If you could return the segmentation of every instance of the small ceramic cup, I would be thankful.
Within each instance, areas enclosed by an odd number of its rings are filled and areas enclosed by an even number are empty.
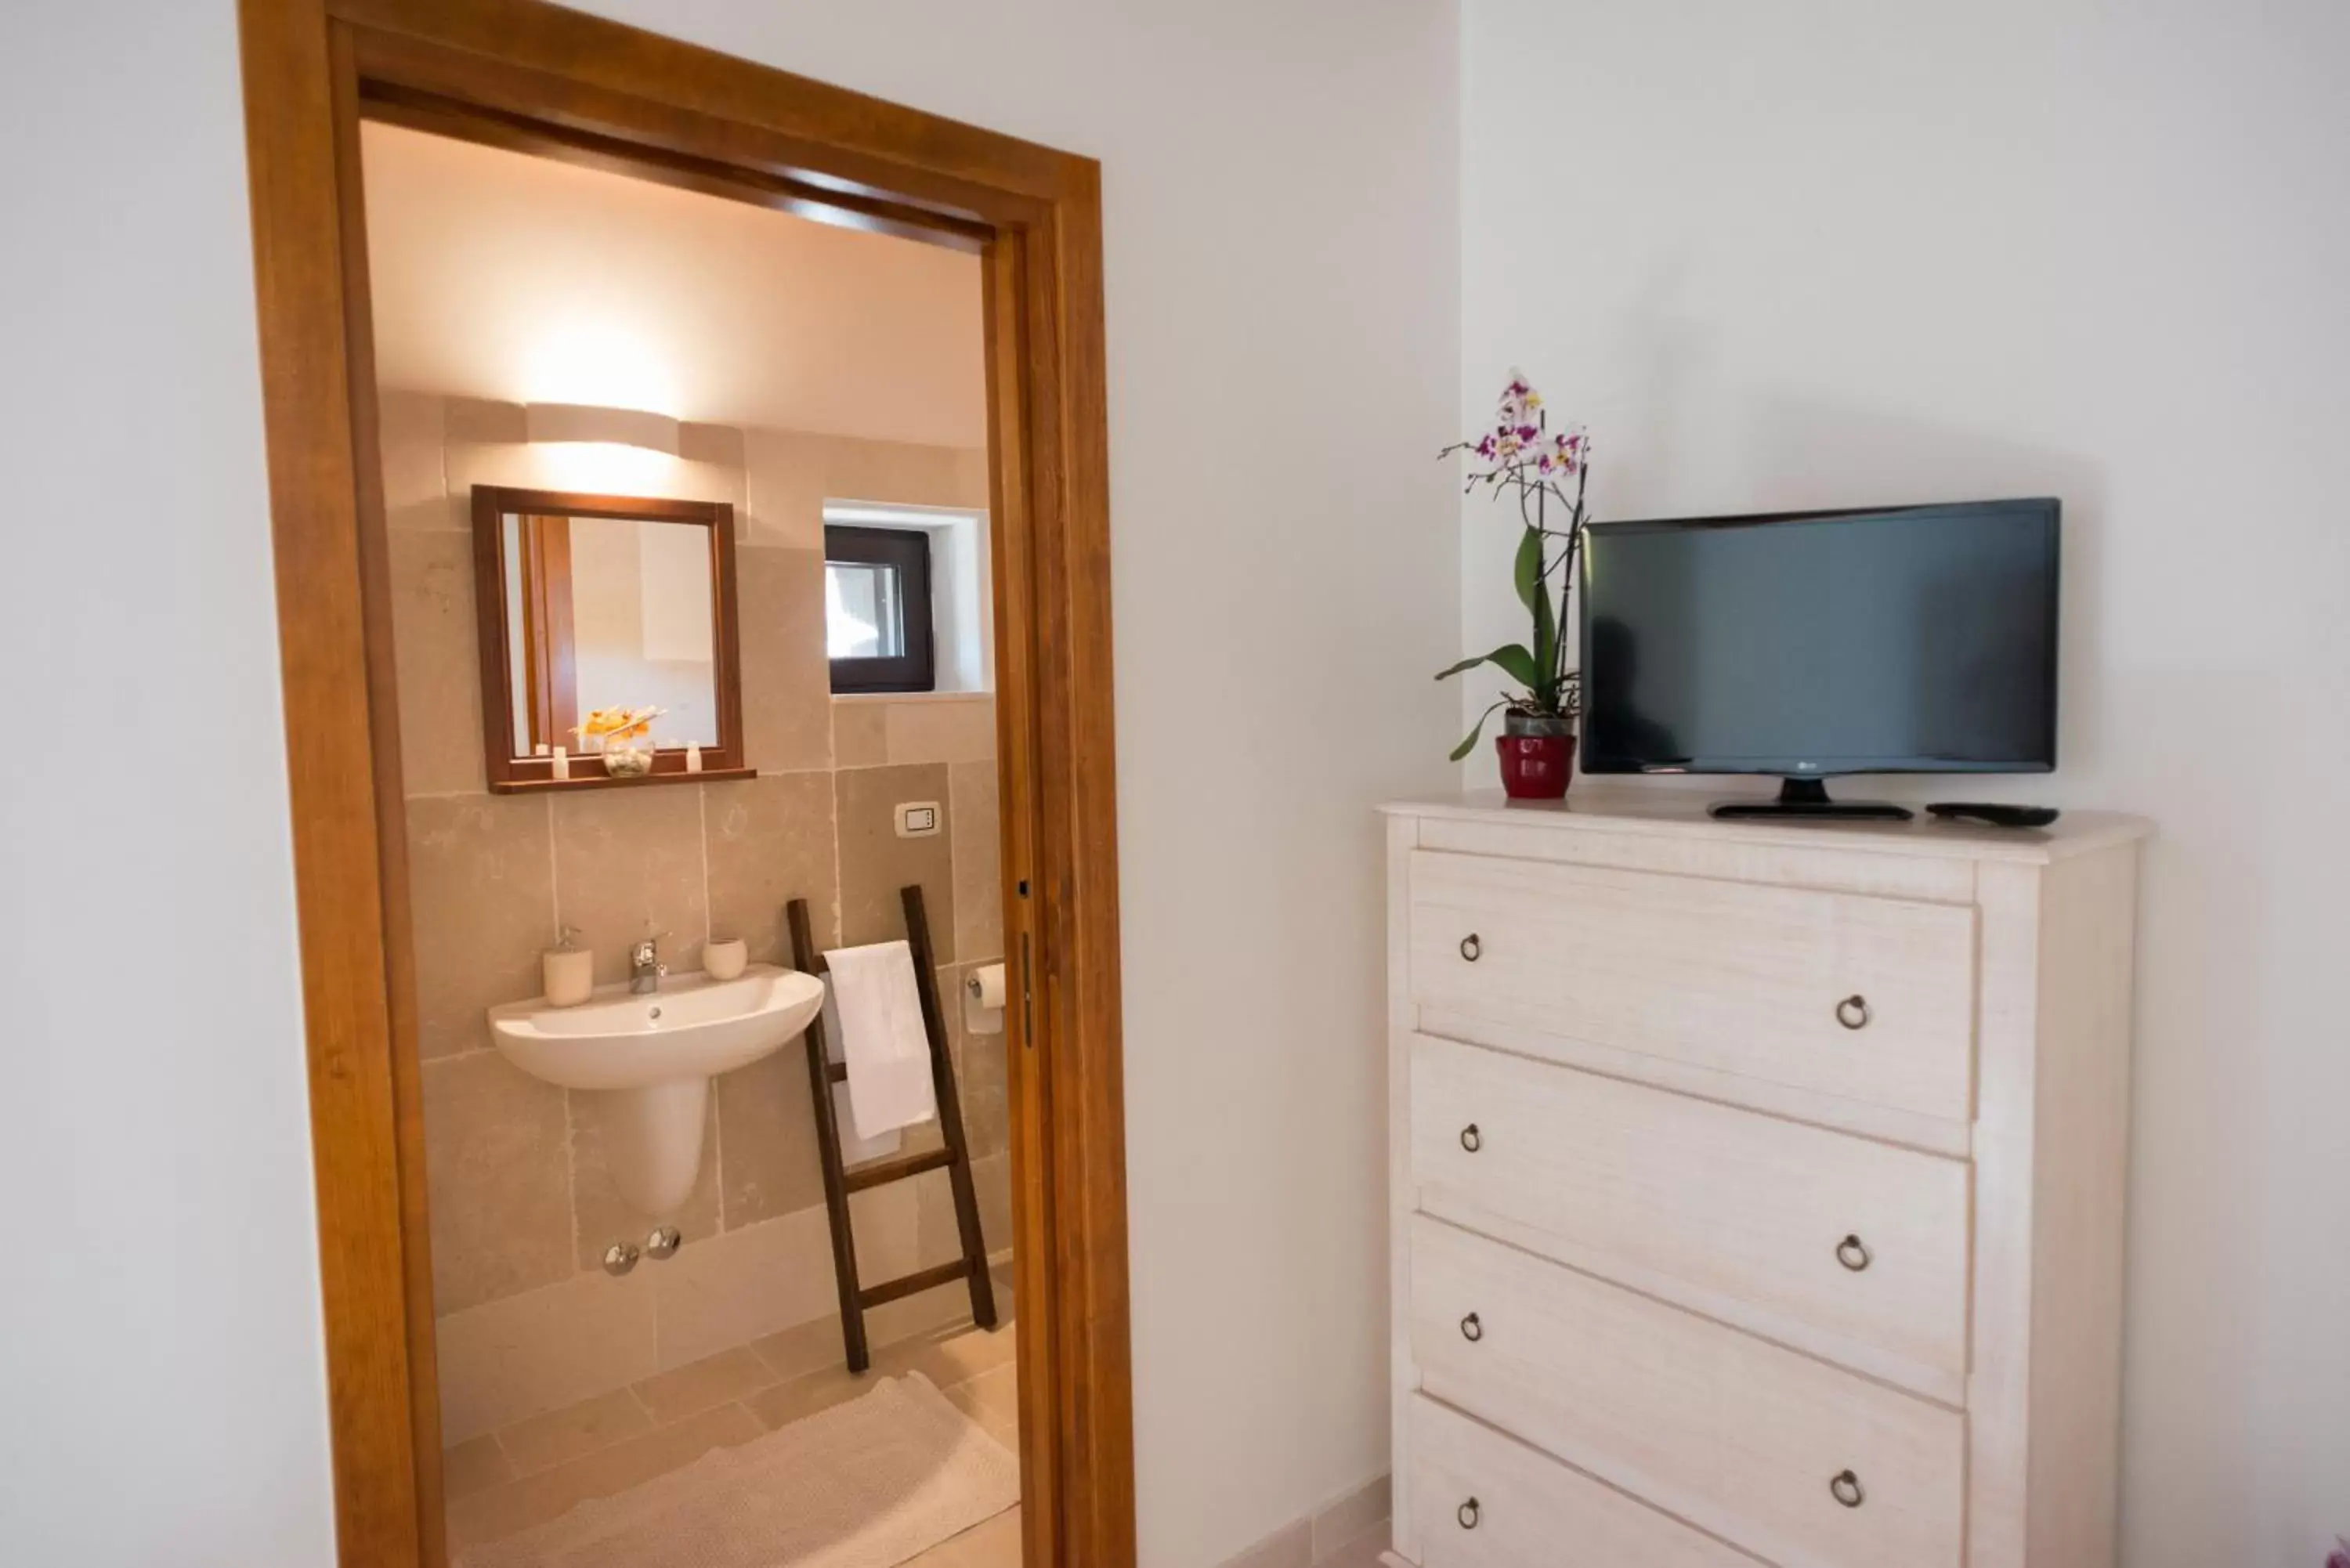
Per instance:
[[[705,971],[715,980],[725,981],[736,978],[743,972],[747,963],[747,945],[742,939],[713,939],[705,944],[702,954]]]

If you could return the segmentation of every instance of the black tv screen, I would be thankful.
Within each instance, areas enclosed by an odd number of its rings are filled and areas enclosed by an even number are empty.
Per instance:
[[[1762,773],[1799,778],[1865,772],[2043,772],[2054,767],[2060,505],[2054,498],[1871,510],[1596,524],[1587,532],[1582,571],[1582,665],[1586,690],[1581,763],[1586,772]]]

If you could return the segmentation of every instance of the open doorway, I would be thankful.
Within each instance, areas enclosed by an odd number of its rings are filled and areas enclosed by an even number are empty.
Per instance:
[[[983,295],[978,256],[379,121],[361,129],[408,863],[448,1549],[458,1567],[617,1554],[635,1563],[869,1559],[878,1568],[1018,1564],[1016,1344],[992,626]],[[812,1047],[769,993],[851,949],[903,950],[899,1039],[836,1004]],[[690,1011],[754,1034],[702,1060]],[[901,894],[920,890],[918,932]]]
[[[948,1369],[1016,1343],[1011,1403],[941,1401],[1017,1449],[1017,1551],[1027,1564],[1132,1562],[1100,362],[1098,171],[1089,163],[525,0],[451,7],[250,0],[244,14],[246,81],[320,1201],[341,1549],[346,1563],[445,1562],[444,1521],[569,1444],[612,1454],[587,1405],[655,1423],[697,1403],[782,1432],[831,1367],[799,1368],[791,1335],[836,1340],[848,1380],[859,1326],[876,1370]],[[977,259],[986,458],[957,490],[822,482],[798,494],[845,543],[753,537],[754,441],[791,427],[696,418],[639,396],[400,387],[379,407],[369,256],[369,137],[418,132],[500,150],[955,249]],[[816,1087],[827,1058],[807,1054],[825,1231],[795,1207],[781,1083],[629,1124],[572,1102],[638,1087],[525,1071],[470,1097],[447,1085],[523,1057],[464,1032],[493,1007],[465,966],[499,946],[464,923],[495,904],[478,880],[493,859],[533,891],[532,808],[544,807],[549,875],[541,924],[580,926],[589,996],[657,997],[663,963],[812,971],[900,923],[935,1060],[937,1149],[909,1118],[895,1153],[825,1160],[822,1125],[858,1119]],[[803,615],[793,647],[825,650],[825,690],[794,689],[799,724],[762,706],[750,637],[789,620],[743,587],[763,572],[842,600],[839,637]],[[627,1318],[628,1281],[693,1280],[728,1251],[764,1289],[671,1289],[671,1342],[628,1332],[521,1395],[557,1344]],[[642,701],[583,678],[599,607],[580,579],[632,559]],[[478,703],[471,759],[442,723],[469,689],[445,636],[459,576],[453,492],[464,465]],[[930,564],[929,670],[909,671],[916,573],[853,553],[850,530],[922,541]],[[577,1323],[525,1312],[481,1334],[458,1316],[581,1281],[613,1287]],[[660,527],[699,528],[711,597],[690,613],[648,616],[651,583],[691,579],[693,550],[650,547]],[[909,1213],[836,1227],[837,1189],[888,1165],[914,1196]],[[678,483],[553,479],[544,461],[593,450]],[[831,881],[805,814],[778,810],[760,786],[783,777],[829,805]],[[955,829],[995,816],[997,928],[984,930],[986,872]],[[421,850],[419,806],[450,833],[510,840],[511,856]],[[497,1549],[552,1522],[544,1496],[459,1546]],[[825,765],[762,766],[762,756],[822,731]],[[825,1234],[832,1277],[782,1245],[785,1232]],[[987,1107],[990,1012],[1000,1018],[1001,1116]],[[481,792],[428,787],[459,759],[479,762]],[[840,1322],[806,1312],[811,1276],[843,1298]],[[986,1332],[996,1286],[1020,1316],[1014,1334]],[[439,453],[438,511],[406,487]],[[743,500],[677,493],[688,468]],[[927,1231],[919,1182],[953,1177]],[[560,951],[545,959],[537,1002],[555,1003]],[[868,1300],[843,1287],[871,1246]],[[858,692],[857,663],[901,661]],[[504,1094],[518,1115],[464,1122]],[[946,769],[931,799],[904,774]],[[923,1296],[966,1303],[930,1322]],[[502,950],[503,986],[531,981]]]

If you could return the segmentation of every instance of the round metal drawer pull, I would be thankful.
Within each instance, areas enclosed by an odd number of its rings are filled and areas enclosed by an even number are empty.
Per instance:
[[[1478,1314],[1472,1312],[1461,1320],[1460,1327],[1464,1339],[1473,1343],[1481,1341],[1483,1335],[1482,1322]]]
[[[1838,1262],[1850,1272],[1858,1272],[1867,1269],[1873,1260],[1873,1253],[1856,1235],[1847,1235],[1836,1247],[1835,1255]]]
[[[1832,1494],[1840,1504],[1849,1509],[1857,1509],[1866,1501],[1866,1492],[1859,1480],[1852,1470],[1846,1469],[1831,1480],[1830,1488]]]
[[[1836,1004],[1835,1016],[1838,1023],[1846,1029],[1856,1031],[1866,1027],[1871,1020],[1871,1012],[1864,995],[1853,994]]]
[[[1476,962],[1482,955],[1482,943],[1479,934],[1472,932],[1462,939],[1459,945],[1459,951],[1465,961]]]
[[[1476,1124],[1470,1124],[1462,1129],[1460,1135],[1460,1141],[1463,1149],[1473,1154],[1482,1148],[1482,1135]]]
[[[1456,1512],[1456,1519],[1461,1528],[1465,1531],[1477,1529],[1482,1518],[1482,1510],[1478,1500],[1472,1497],[1461,1504]]]

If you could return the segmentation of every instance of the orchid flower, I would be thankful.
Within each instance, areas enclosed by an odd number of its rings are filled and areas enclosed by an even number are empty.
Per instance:
[[[1487,486],[1497,498],[1506,492],[1517,500],[1523,530],[1513,567],[1518,595],[1533,619],[1533,638],[1457,663],[1438,674],[1440,680],[1490,662],[1524,689],[1492,704],[1451,755],[1456,762],[1466,756],[1481,736],[1483,722],[1496,709],[1562,718],[1572,718],[1581,711],[1581,674],[1566,667],[1565,637],[1575,566],[1588,518],[1585,504],[1589,449],[1588,433],[1579,425],[1551,431],[1544,401],[1523,372],[1513,369],[1499,398],[1492,429],[1444,449],[1440,456],[1466,453],[1471,459],[1465,489]],[[1555,501],[1565,514],[1565,528],[1553,528],[1548,509]]]

